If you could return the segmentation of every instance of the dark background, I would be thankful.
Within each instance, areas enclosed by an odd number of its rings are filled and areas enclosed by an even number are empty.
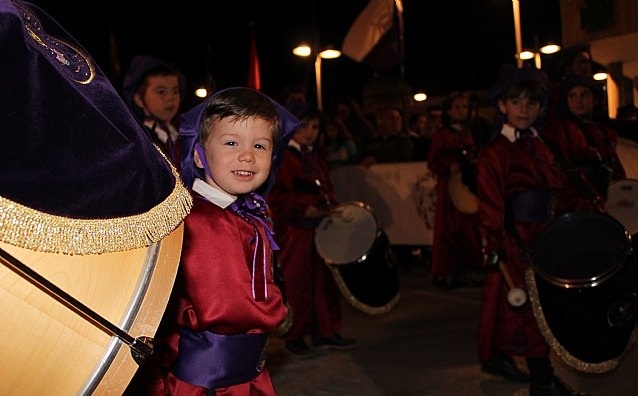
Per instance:
[[[145,54],[161,58],[174,64],[188,78],[189,90],[209,80],[218,88],[246,84],[251,28],[255,31],[261,66],[262,91],[278,99],[283,87],[290,83],[303,83],[310,89],[309,97],[314,98],[314,67],[312,59],[295,57],[290,50],[298,43],[319,36],[321,45],[340,46],[350,26],[367,4],[367,0],[246,0],[173,1],[146,0],[36,0],[32,2],[45,10],[82,44],[119,89],[123,75],[133,54]],[[405,48],[404,69],[405,81],[414,90],[423,90],[430,96],[440,96],[456,90],[485,90],[496,80],[500,66],[505,63],[514,63],[515,43],[512,4],[511,0],[404,0]],[[346,57],[323,62],[323,96],[326,103],[341,96],[351,96],[359,100],[367,83],[382,75],[370,66],[357,63]],[[560,42],[560,0],[520,0],[523,46],[533,48],[536,34],[541,45],[548,41]],[[552,66],[555,55],[550,55],[543,65]],[[109,45],[109,31],[114,35],[115,47]],[[116,56],[109,59],[109,48],[116,48]],[[389,73],[400,76],[401,68],[397,67]],[[122,74],[117,74],[112,65],[119,65]]]

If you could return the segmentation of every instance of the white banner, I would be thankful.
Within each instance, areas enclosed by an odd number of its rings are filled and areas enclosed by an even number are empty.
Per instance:
[[[392,244],[397,245],[431,245],[435,206],[435,192],[436,178],[427,168],[426,162],[410,162],[406,163],[378,164],[367,168],[360,166],[343,166],[334,168],[331,172],[331,177],[336,190],[337,199],[341,202],[359,201],[367,204],[371,207]]]

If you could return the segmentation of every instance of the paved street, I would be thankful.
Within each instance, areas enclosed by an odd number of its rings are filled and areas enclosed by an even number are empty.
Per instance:
[[[358,342],[357,348],[346,351],[322,351],[321,355],[312,359],[297,360],[283,350],[281,339],[273,340],[269,357],[270,370],[279,396],[361,395],[370,396],[463,396],[467,395],[504,396],[528,396],[527,384],[513,383],[491,375],[482,373],[476,359],[476,339],[481,293],[480,288],[465,288],[443,291],[431,285],[425,269],[418,268],[401,272],[401,301],[391,312],[377,316],[370,316],[355,310],[344,302],[344,336],[355,338]],[[638,396],[638,353],[632,351],[615,372],[604,375],[587,375],[575,372],[555,361],[558,373],[567,383],[594,396]]]

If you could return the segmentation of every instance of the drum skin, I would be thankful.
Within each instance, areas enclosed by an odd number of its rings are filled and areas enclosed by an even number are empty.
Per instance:
[[[337,265],[354,263],[363,260],[372,248],[379,234],[380,225],[371,208],[366,204],[359,202],[350,202],[339,205],[331,211],[331,215],[324,217],[315,230],[314,241],[317,251],[327,264]]]
[[[534,313],[542,333],[552,348],[562,360],[577,370],[588,373],[604,373],[615,369],[624,355],[636,340],[636,324],[638,313],[638,259],[632,250],[629,236],[618,221],[605,214],[582,212],[575,212],[562,216],[549,225],[539,237],[534,247],[532,262],[534,271],[528,270],[526,281]]]
[[[0,305],[3,318],[0,322],[0,395],[45,395],[49,394],[72,395],[121,395],[139,366],[132,358],[130,348],[116,337],[112,337],[0,263]],[[148,247],[122,252],[82,256],[74,256],[36,252],[1,243],[1,248],[133,337],[154,336],[167,303],[175,278],[181,251],[183,228],[181,224],[176,230],[159,242]]]

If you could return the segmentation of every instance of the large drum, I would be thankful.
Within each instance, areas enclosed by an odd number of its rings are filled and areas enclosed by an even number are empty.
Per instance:
[[[448,191],[453,204],[457,209],[463,213],[469,214],[478,213],[479,200],[476,194],[468,185],[464,180],[463,173],[461,169],[451,171],[448,187]]]
[[[124,391],[138,367],[131,354],[131,349],[118,338],[112,336],[80,316],[55,298],[30,283],[4,265],[0,264],[0,310],[2,317],[0,324],[0,395],[120,395]],[[96,255],[67,255],[38,252],[0,243],[0,248],[32,269],[111,323],[135,338],[154,336],[167,303],[176,273],[181,250],[183,227],[181,226],[164,238],[147,248]]]
[[[399,288],[398,263],[390,249],[389,239],[382,230],[376,217],[369,206],[360,202],[352,202],[338,205],[329,216],[325,217],[315,229],[315,245],[319,254],[329,267],[340,290],[348,302],[358,309],[369,314],[378,314],[388,312],[397,304],[400,298]]]
[[[589,373],[603,373],[614,369],[636,339],[636,321],[638,310],[638,267],[636,257],[631,247],[631,240],[623,225],[609,215],[590,212],[577,212],[564,215],[553,222],[541,233],[533,249],[532,258],[533,271],[528,271],[526,280],[535,316],[543,334],[556,353],[568,364],[578,370]]]

